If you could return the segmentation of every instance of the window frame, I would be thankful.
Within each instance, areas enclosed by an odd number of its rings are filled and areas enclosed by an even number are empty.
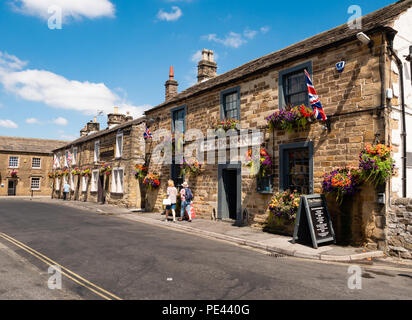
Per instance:
[[[36,191],[40,191],[41,189],[41,178],[39,177],[31,177],[30,182],[30,186],[31,186],[30,190]],[[33,181],[34,179],[38,180],[38,188],[33,188]]]
[[[41,164],[42,160],[41,162],[41,157],[32,157],[32,169],[41,169]],[[34,167],[33,165],[34,159],[39,159],[39,165],[38,167]]]
[[[57,168],[61,168],[61,152],[58,152],[57,155]]]
[[[82,191],[83,193],[87,192],[88,182],[89,177],[87,176],[82,176]]]
[[[241,118],[241,114],[240,109],[241,111],[240,104],[240,86],[235,87],[224,90],[220,92],[220,120],[222,121],[226,119],[225,114],[226,102],[225,97],[232,94],[237,94],[237,105],[238,119],[234,119],[239,121],[240,123]]]
[[[187,118],[187,105],[184,105],[171,109],[171,132],[174,133],[175,133],[176,130],[175,125],[174,114],[178,112],[183,110],[184,111],[183,132],[181,133],[185,133],[187,129],[186,124],[187,126],[186,116]]]
[[[308,141],[304,142],[288,144],[284,144],[279,146],[279,188],[281,192],[286,190],[285,186],[286,182],[285,176],[288,171],[287,168],[288,164],[285,160],[285,151],[293,149],[301,149],[308,148],[309,152],[309,190],[310,194],[314,194],[314,145],[313,141]]]
[[[19,168],[20,160],[19,156],[9,156],[8,163],[8,168],[15,169]],[[11,160],[12,158],[16,158],[17,160],[17,165],[15,166],[11,166]]]
[[[111,183],[111,193],[114,194],[124,194],[124,172],[125,172],[124,168],[120,167],[118,168],[113,169]],[[122,185],[121,186],[121,190],[119,190],[119,185]],[[120,176],[121,178],[122,183],[120,184]],[[121,176],[120,174],[121,171]]]
[[[279,110],[284,109],[287,105],[285,97],[285,78],[289,75],[291,75],[303,70],[306,69],[311,77],[312,77],[313,71],[313,64],[311,60],[295,66],[287,69],[281,70],[278,75],[279,99]],[[309,95],[307,98],[307,107],[309,107]]]
[[[123,156],[123,151],[124,137],[123,132],[121,132],[116,134],[116,150],[115,158],[118,159],[122,158]],[[119,147],[119,138],[121,138],[121,144]]]
[[[72,165],[77,165],[77,159],[78,151],[78,147],[73,147],[72,152],[73,152],[72,161]]]
[[[98,184],[99,174],[99,170],[93,170],[92,172],[91,181],[91,185],[90,192],[96,193],[97,191],[98,193]]]
[[[68,158],[70,152],[69,150],[65,150],[64,155],[64,167],[69,167]]]
[[[96,163],[100,161],[100,141],[98,140],[94,142],[94,163]],[[96,147],[97,146],[99,147]]]
[[[55,181],[55,189],[56,191],[60,191],[60,178],[57,177]]]

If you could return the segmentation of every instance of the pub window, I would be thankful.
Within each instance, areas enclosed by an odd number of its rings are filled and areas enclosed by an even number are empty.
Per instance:
[[[55,187],[56,191],[60,191],[60,178],[56,178],[55,185]]]
[[[32,168],[36,169],[40,169],[41,167],[41,158],[32,158]]]
[[[31,178],[31,190],[40,190],[40,178]]]
[[[88,178],[87,176],[83,176],[82,179],[82,192],[86,192],[87,190]]]
[[[76,147],[73,148],[73,153],[72,164],[75,165],[77,164],[78,148]]]
[[[279,104],[280,110],[289,105],[293,107],[303,105],[309,106],[309,99],[308,92],[304,70],[306,69],[310,75],[312,72],[312,66],[311,62],[309,62],[304,64],[279,72],[279,95],[280,99]]]
[[[60,168],[61,166],[61,154],[60,151],[57,155],[56,166],[56,168]]]
[[[112,193],[122,194],[123,192],[123,186],[124,170],[122,169],[113,169],[112,181],[111,190]]]
[[[236,88],[230,89],[222,92],[221,95],[221,120],[226,119],[231,119],[240,120],[240,88],[238,87]]]
[[[97,192],[97,187],[99,175],[99,171],[97,170],[96,170],[92,172],[91,188],[91,192]]]
[[[184,106],[176,109],[172,110],[172,133],[175,133],[177,130],[182,133],[185,133],[186,117],[186,107]]]
[[[98,141],[95,142],[94,155],[94,162],[96,162],[100,161],[100,142]]]
[[[19,157],[11,156],[9,158],[9,168],[18,168],[19,162]]]
[[[66,149],[65,154],[64,165],[65,167],[69,167],[69,151],[67,150]]]
[[[280,188],[285,191],[287,190],[296,191],[299,193],[308,195],[313,193],[313,142],[308,143],[300,143],[288,145],[284,145],[280,147]]]
[[[116,139],[116,158],[120,158],[122,157],[123,149],[123,133],[119,133],[121,134],[117,134]]]
[[[70,174],[70,187],[73,192],[75,190],[74,175]]]

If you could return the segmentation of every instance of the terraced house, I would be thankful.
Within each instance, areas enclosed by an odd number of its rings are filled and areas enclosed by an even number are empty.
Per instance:
[[[53,156],[52,150],[67,143],[67,141],[9,137],[0,137],[0,196],[32,196],[49,196],[52,191],[52,185],[53,181],[48,178],[48,173],[52,170]]]
[[[241,130],[260,130],[264,135],[263,145],[271,157],[272,165],[263,178],[250,177],[250,169],[240,162],[227,161],[223,164],[204,163],[199,176],[189,178],[180,175],[178,159],[174,156],[172,164],[161,165],[152,160],[149,164],[149,170],[158,174],[162,180],[162,187],[148,198],[148,207],[160,210],[165,197],[166,181],[171,178],[178,184],[187,178],[195,196],[196,209],[200,215],[209,218],[214,211],[218,218],[249,224],[281,233],[290,234],[293,226],[287,222],[268,221],[268,204],[275,191],[293,189],[306,194],[321,193],[324,174],[337,168],[348,166],[359,167],[359,154],[366,144],[383,143],[392,145],[397,168],[395,177],[379,189],[367,184],[348,204],[350,214],[350,239],[343,240],[344,226],[339,217],[344,214],[333,198],[329,200],[336,230],[341,240],[383,248],[388,244],[388,212],[392,199],[412,196],[411,140],[412,128],[412,89],[410,81],[412,1],[401,1],[363,17],[360,29],[346,24],[247,63],[223,74],[217,76],[217,65],[210,50],[203,50],[203,56],[198,67],[198,83],[180,93],[173,72],[166,84],[166,101],[146,112],[146,118],[155,120],[152,131],[167,130],[174,133],[178,121],[183,124],[182,132],[186,133],[193,129],[201,129],[204,135],[219,121],[230,118],[238,120]],[[269,129],[267,118],[276,111],[289,105],[298,106],[302,104],[309,106],[309,101],[304,70],[310,74],[329,121],[315,121],[303,130],[288,131],[279,129]],[[403,246],[408,245],[410,250],[412,238],[403,225]],[[153,145],[145,148],[150,153],[164,140],[155,136]],[[185,135],[185,146],[189,146],[191,137]]]
[[[144,118],[133,120],[130,116],[119,114],[116,107],[113,113],[108,115],[108,127],[104,130],[100,130],[100,124],[95,120],[88,123],[80,132],[80,138],[54,150],[54,173],[57,173],[54,182],[53,197],[62,198],[64,184],[67,183],[71,185],[70,199],[75,200],[114,204],[127,207],[140,208],[142,196],[139,181],[133,176],[133,166],[138,163],[145,163],[143,135],[145,127]]]

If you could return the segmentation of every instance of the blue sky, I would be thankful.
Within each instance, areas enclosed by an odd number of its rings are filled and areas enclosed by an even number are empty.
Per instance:
[[[197,0],[42,0],[0,0],[0,135],[57,139],[73,139],[78,136],[81,128],[101,109],[107,114],[115,105],[136,115],[164,101],[164,83],[167,79],[170,65],[174,65],[175,77],[179,82],[179,92],[195,83],[198,51],[205,48],[214,50],[217,56],[218,74],[223,73],[251,60],[347,22],[350,16],[347,9],[352,5],[359,5],[364,15],[394,2],[389,0],[321,1]],[[62,29],[49,29],[48,20],[56,11],[47,12],[53,4],[62,9]],[[100,116],[101,127],[105,129],[106,117]]]

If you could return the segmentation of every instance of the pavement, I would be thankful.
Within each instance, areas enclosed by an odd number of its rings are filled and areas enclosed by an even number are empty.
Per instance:
[[[282,236],[264,232],[248,226],[241,227],[235,226],[229,222],[216,221],[201,219],[194,219],[192,223],[186,222],[163,222],[165,217],[158,213],[135,212],[135,210],[105,204],[103,205],[89,202],[69,201],[64,201],[59,199],[41,198],[37,198],[32,200],[51,203],[56,203],[71,207],[83,209],[96,212],[105,215],[115,215],[130,220],[162,227],[166,227],[178,231],[186,232],[207,237],[230,242],[240,245],[262,250],[278,255],[290,256],[307,259],[338,262],[349,262],[376,259],[384,259],[391,262],[396,260],[385,256],[384,252],[380,251],[373,251],[366,248],[346,247],[335,245],[327,245],[321,246],[317,249],[305,245],[292,243],[292,237]],[[408,260],[403,263],[408,264]]]

